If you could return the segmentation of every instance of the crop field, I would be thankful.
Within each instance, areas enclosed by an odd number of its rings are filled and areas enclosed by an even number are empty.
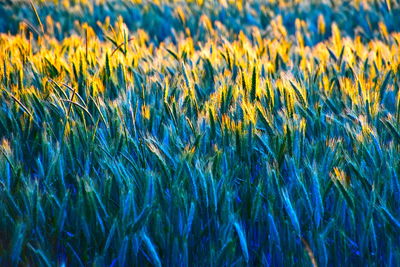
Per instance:
[[[168,1],[164,0],[2,0],[0,4],[0,266],[396,266],[400,266],[400,2],[396,0],[231,0]]]

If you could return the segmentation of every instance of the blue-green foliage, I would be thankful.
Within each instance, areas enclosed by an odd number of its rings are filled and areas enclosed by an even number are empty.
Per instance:
[[[158,73],[158,82],[148,78],[158,71],[129,66],[129,70],[135,81],[134,85],[125,83],[123,66],[112,70],[108,62],[113,56],[106,55],[104,69],[99,75],[107,90],[94,97],[78,64],[68,81],[77,83],[76,89],[51,81],[42,89],[41,79],[60,75],[50,61],[41,71],[24,64],[25,77],[21,82],[16,73],[0,76],[0,141],[6,139],[0,149],[0,265],[9,266],[34,264],[46,266],[66,264],[70,266],[247,266],[309,266],[312,262],[301,239],[307,241],[319,266],[368,265],[400,266],[400,156],[399,152],[400,132],[398,99],[400,71],[382,73],[378,112],[371,114],[371,104],[356,103],[342,95],[338,79],[345,77],[355,80],[353,70],[331,51],[329,65],[331,72],[325,73],[334,86],[330,96],[317,87],[321,78],[317,72],[314,79],[303,80],[299,66],[284,66],[277,55],[276,73],[268,73],[254,67],[249,70],[249,101],[262,105],[270,114],[257,111],[256,125],[248,124],[242,129],[228,130],[222,126],[223,114],[235,121],[243,121],[242,99],[233,97],[232,88],[227,88],[219,105],[212,108],[205,106],[219,82],[217,76],[227,70],[239,72],[239,68],[228,63],[214,66],[207,60],[197,60],[169,51],[171,64]],[[53,34],[60,40],[74,32],[74,21],[81,18],[94,27],[108,15],[113,22],[120,14],[131,29],[143,28],[155,44],[164,39],[177,41],[175,34],[185,32],[181,21],[172,15],[174,10],[180,4],[187,14],[186,25],[200,42],[206,39],[206,30],[198,30],[200,17],[204,12],[214,21],[218,20],[228,28],[227,40],[235,38],[241,30],[251,38],[250,25],[264,29],[275,16],[281,15],[290,35],[294,34],[294,18],[309,20],[311,34],[305,44],[311,46],[331,36],[318,36],[316,28],[317,17],[323,13],[328,26],[335,21],[346,36],[360,35],[365,43],[373,37],[398,47],[394,40],[384,40],[377,29],[379,20],[384,22],[390,32],[399,30],[400,7],[393,1],[374,1],[370,9],[355,9],[348,1],[326,4],[315,0],[309,7],[294,3],[286,9],[263,1],[247,1],[249,6],[241,11],[234,5],[224,8],[214,3],[200,7],[196,4],[168,3],[159,6],[147,1],[139,5],[118,1],[111,5],[106,2],[89,11],[83,8],[77,13],[52,4],[37,4],[39,17],[49,15],[61,23],[62,31]],[[307,97],[294,85],[294,114],[286,114],[287,96],[283,96],[276,86],[256,88],[256,82],[260,77],[276,82],[280,70],[290,71],[307,91]],[[25,18],[35,25],[35,18],[29,5],[16,5],[0,3],[0,30],[17,33],[17,22]],[[10,88],[18,84],[38,88],[42,94],[26,94],[16,99]],[[360,116],[365,117],[374,132],[360,138],[363,131]],[[199,68],[205,75],[194,84],[191,69]],[[274,97],[258,97],[257,90],[274,90]],[[182,96],[185,87],[193,87],[195,99]],[[164,78],[173,81],[166,95]],[[145,103],[149,108],[149,119],[141,108]],[[299,123],[303,119],[307,126],[303,132]],[[99,70],[97,66],[89,68],[93,73]],[[365,63],[356,61],[357,69]]]

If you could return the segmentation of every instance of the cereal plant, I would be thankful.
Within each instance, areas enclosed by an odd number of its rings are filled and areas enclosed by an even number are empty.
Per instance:
[[[400,2],[396,0],[190,0],[0,0],[0,266],[400,266]]]

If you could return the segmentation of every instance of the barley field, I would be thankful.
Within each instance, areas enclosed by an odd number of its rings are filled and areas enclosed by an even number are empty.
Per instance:
[[[0,2],[0,266],[400,266],[400,0],[195,0],[189,1],[155,0],[4,0]]]

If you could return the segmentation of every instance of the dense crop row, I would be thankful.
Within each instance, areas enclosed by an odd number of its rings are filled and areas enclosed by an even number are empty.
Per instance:
[[[284,266],[317,264],[321,266],[364,265],[400,265],[400,143],[400,34],[396,33],[399,7],[394,1],[310,3],[242,1],[235,4],[164,2],[97,4],[76,1],[68,6],[60,0],[58,4],[0,4],[0,11],[8,10],[9,26],[0,20],[0,29],[11,32],[0,37],[0,264],[76,265],[237,266]],[[83,13],[85,23],[72,22]],[[156,31],[160,23],[169,31]],[[356,13],[365,15],[356,20]]]

